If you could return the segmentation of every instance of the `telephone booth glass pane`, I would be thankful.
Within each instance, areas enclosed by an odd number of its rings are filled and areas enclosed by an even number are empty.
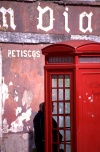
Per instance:
[[[65,127],[70,127],[70,116],[66,116],[65,119]]]
[[[57,116],[53,116],[53,118],[57,123]]]
[[[57,151],[55,152],[59,152],[59,148],[63,148],[64,152],[71,152],[71,120],[70,121],[71,117],[70,112],[71,112],[70,107],[70,94],[71,90],[70,85],[71,80],[70,79],[70,74],[53,74],[55,75],[51,75],[52,83],[51,87],[52,93],[52,105],[53,103],[52,109],[52,117],[55,121],[55,125],[56,127],[55,129],[52,123],[52,132],[55,132],[56,136],[55,140],[53,139],[52,140],[52,151],[55,150]],[[60,137],[61,135],[62,139],[61,141]],[[53,135],[52,137],[53,138]]]
[[[95,57],[93,56],[94,57],[82,56],[84,57],[79,57],[79,63],[100,63],[100,57],[96,56]]]
[[[62,127],[60,128],[64,127],[64,116],[59,116],[59,127]]]
[[[65,103],[65,112],[66,114],[70,114],[70,103]]]
[[[53,102],[53,112],[51,113],[56,114],[57,114],[57,102]]]
[[[59,87],[63,87],[63,75],[59,75],[58,78],[58,85]]]
[[[65,90],[61,89],[58,89],[59,100],[64,100],[63,97],[63,91]]]
[[[62,141],[64,141],[64,131],[63,130],[59,130],[62,135],[63,136]]]
[[[66,147],[66,152],[71,152],[71,145],[67,144]]]
[[[70,100],[70,89],[65,89],[65,100]]]
[[[57,99],[57,89],[52,89],[52,101],[56,101]]]
[[[65,75],[65,87],[70,87],[70,79],[69,75]]]
[[[52,87],[57,87],[57,79],[56,75],[53,75],[52,83]]]
[[[66,140],[69,141],[70,141],[71,137],[70,139],[71,136],[70,135],[70,130],[66,130]]]
[[[59,102],[59,114],[63,114],[64,112],[64,104],[61,102]]]

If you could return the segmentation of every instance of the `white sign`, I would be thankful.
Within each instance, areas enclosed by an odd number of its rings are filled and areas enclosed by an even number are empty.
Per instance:
[[[8,57],[14,57],[12,58],[21,57],[27,58],[27,57],[35,59],[35,58],[39,58],[40,56],[40,51],[39,50],[35,51],[37,50],[19,50],[15,49],[17,50],[8,50]]]
[[[54,23],[56,23],[56,19],[54,17],[54,13],[53,9],[52,9],[48,6],[47,6],[43,8],[40,6],[38,6],[37,9],[39,14],[38,15],[38,23],[36,29],[37,27],[37,31],[39,29],[45,32],[48,32],[54,28]],[[79,30],[83,33],[89,32],[91,33],[93,31],[92,26],[92,19],[93,13],[91,11],[88,13],[84,11],[85,12],[80,13],[78,19],[79,17],[79,27],[78,25]],[[7,18],[7,16],[6,18],[7,12],[10,16],[10,23],[9,23],[10,25],[9,26],[14,30],[16,30],[17,26],[16,24],[15,26],[15,22],[14,11],[12,8],[6,9],[3,7],[0,8],[0,13],[2,13],[2,21],[3,25],[0,25],[0,27],[4,27],[4,28],[8,29]],[[70,27],[69,26],[69,19],[70,21],[69,15],[70,11],[68,7],[66,7],[62,15],[64,16],[64,28],[66,32],[66,33],[70,33],[71,31]],[[48,21],[49,25],[47,26],[43,26],[43,15],[44,17],[45,13],[48,13],[49,11],[49,16]],[[87,28],[86,26],[85,28],[83,27],[84,23],[84,18],[87,18],[88,22]]]

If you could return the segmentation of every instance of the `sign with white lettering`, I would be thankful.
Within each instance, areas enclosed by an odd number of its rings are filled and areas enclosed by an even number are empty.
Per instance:
[[[99,34],[100,32],[100,19],[99,21],[100,13],[100,8],[95,6],[94,7],[86,6],[63,6],[55,4],[50,2],[22,3],[11,2],[7,2],[7,6],[6,3],[2,1],[1,3],[0,1],[0,16],[1,20],[0,21],[0,31],[13,32],[18,32],[39,33],[43,33],[66,34],[66,35],[73,34],[88,34],[86,35],[93,34]]]
[[[19,57],[23,57],[28,58],[26,57],[31,58],[32,57],[34,59],[40,57],[40,51],[38,50],[25,50],[27,49],[23,50],[19,50],[17,49],[15,50],[8,50],[8,57],[15,57],[13,58]]]

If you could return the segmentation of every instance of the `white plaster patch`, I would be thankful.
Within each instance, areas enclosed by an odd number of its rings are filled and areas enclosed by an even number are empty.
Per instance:
[[[2,90],[2,94],[3,104],[3,108],[2,112],[4,112],[4,110],[5,100],[9,98],[8,87],[4,82],[4,76],[3,79]]]
[[[29,108],[31,103],[33,99],[33,93],[30,91],[25,90],[23,95],[22,102],[23,107],[26,103],[26,109]]]
[[[29,109],[25,112],[27,113],[22,113],[22,116],[23,120],[26,120],[26,122],[29,121],[32,113],[32,108]]]
[[[19,94],[18,93],[15,89],[15,94]]]
[[[11,128],[8,130],[14,132],[19,132],[23,131],[24,126],[23,121],[27,121],[25,122],[29,121],[32,113],[32,108],[28,109],[26,112],[22,113],[19,117],[18,116],[16,120],[11,123]]]
[[[8,130],[14,132],[19,132],[23,131],[23,129],[24,125],[22,121],[22,117],[20,115],[15,121],[11,123],[11,128]]]
[[[17,107],[16,111],[16,115],[17,117],[19,113],[20,114],[22,112],[22,108],[21,107]]]
[[[14,101],[18,102],[18,96],[15,96],[14,99]]]
[[[17,97],[16,95],[19,95],[18,94],[18,93],[15,89],[15,94],[16,94],[15,97],[14,98],[15,101],[18,102],[18,96]]]
[[[9,129],[8,130],[9,126],[6,118],[5,120],[4,118],[3,123],[3,130],[2,128],[3,132],[4,133],[8,133]]]
[[[2,141],[2,108],[3,110],[2,105],[2,48],[0,46],[0,138]]]
[[[91,36],[87,35],[71,35],[71,40],[92,40],[90,41],[100,42],[100,37],[92,35]]]
[[[10,81],[9,86],[13,85],[12,81],[11,83]]]

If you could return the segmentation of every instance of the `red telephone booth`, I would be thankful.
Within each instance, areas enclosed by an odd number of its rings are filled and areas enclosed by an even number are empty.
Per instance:
[[[100,136],[100,79],[100,43],[93,42],[89,41],[78,41],[75,40],[71,41],[67,41],[49,46],[41,50],[44,56],[45,54],[45,64],[44,68],[45,74],[45,152],[55,152],[59,152],[59,148],[64,150],[64,152],[100,152],[100,142],[99,144]],[[53,119],[56,123],[56,128],[53,123]],[[60,134],[63,137],[60,140]],[[58,149],[55,151],[55,146]]]

